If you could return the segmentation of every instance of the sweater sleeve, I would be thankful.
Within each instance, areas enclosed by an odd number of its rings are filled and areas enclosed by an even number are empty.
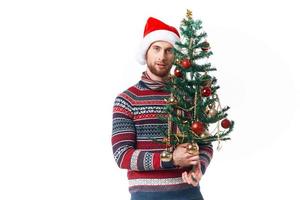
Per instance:
[[[133,112],[131,104],[125,99],[120,96],[118,96],[115,101],[113,109],[113,114],[112,137],[111,139],[114,157],[117,164],[120,168],[138,171],[143,171],[162,170],[171,168],[175,168],[172,161],[168,162],[161,162],[160,156],[160,152],[154,152],[141,150],[136,148],[136,136],[135,125],[133,119]]]
[[[204,174],[213,156],[213,147],[211,143],[210,144],[204,145],[199,145],[200,155],[199,154],[200,158],[201,170],[202,174]]]

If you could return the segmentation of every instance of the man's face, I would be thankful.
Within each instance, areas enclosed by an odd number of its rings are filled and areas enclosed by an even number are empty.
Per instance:
[[[173,46],[169,42],[161,41],[157,41],[153,43],[152,43],[148,50],[146,54],[146,62],[149,69],[152,74],[161,78],[167,77],[169,73],[171,68],[172,68],[172,64],[174,59]]]

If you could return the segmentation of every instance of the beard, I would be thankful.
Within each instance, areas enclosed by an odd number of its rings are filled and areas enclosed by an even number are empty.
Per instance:
[[[171,66],[167,66],[164,68],[159,69],[155,68],[155,64],[152,64],[148,63],[148,67],[150,71],[150,72],[159,77],[163,78],[167,76],[168,76],[168,75],[170,72],[172,65]]]

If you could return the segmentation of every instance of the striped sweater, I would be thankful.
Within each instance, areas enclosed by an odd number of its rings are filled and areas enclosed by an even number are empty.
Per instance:
[[[162,89],[161,91],[160,83],[157,84],[143,76],[141,81],[136,84],[117,96],[113,109],[113,120],[112,143],[114,158],[120,168],[128,170],[129,189],[130,193],[143,192],[168,192],[177,191],[183,189],[191,189],[195,187],[183,182],[182,178],[182,172],[190,170],[186,168],[176,168],[173,163],[161,162],[160,157],[160,153],[165,149],[165,145],[153,141],[152,138],[162,140],[164,134],[161,130],[167,130],[167,124],[159,119],[157,115],[166,114],[164,110],[165,103],[164,99],[168,98],[170,94]],[[212,157],[213,150],[211,145],[203,146],[200,146],[200,158],[201,170],[203,175]]]

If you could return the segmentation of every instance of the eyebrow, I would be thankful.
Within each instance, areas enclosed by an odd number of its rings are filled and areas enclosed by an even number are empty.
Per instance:
[[[161,46],[157,45],[152,45],[152,47],[156,47],[163,48]]]
[[[170,47],[164,48],[158,45],[154,45],[151,47],[156,48],[160,48],[165,50],[169,50],[174,48],[172,47]]]

